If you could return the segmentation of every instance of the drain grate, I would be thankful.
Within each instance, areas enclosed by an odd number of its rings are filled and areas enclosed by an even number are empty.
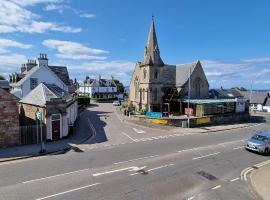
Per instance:
[[[203,177],[211,181],[214,181],[218,179],[218,178],[213,175],[210,174],[204,171],[200,171],[196,173]]]

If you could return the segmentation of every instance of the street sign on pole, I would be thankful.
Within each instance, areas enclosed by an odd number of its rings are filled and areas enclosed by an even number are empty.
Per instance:
[[[41,112],[37,109],[36,113],[35,114],[36,119],[37,123],[37,135],[38,133],[38,125],[40,125],[40,138],[41,148],[40,153],[44,153],[46,151],[44,145],[43,139],[42,128],[42,116]],[[40,123],[37,122],[39,121]]]

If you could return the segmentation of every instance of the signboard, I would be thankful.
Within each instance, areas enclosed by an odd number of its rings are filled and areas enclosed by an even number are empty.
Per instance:
[[[185,115],[187,115],[192,116],[193,114],[193,109],[191,108],[185,108]]]
[[[162,113],[160,112],[147,112],[146,115],[147,118],[158,118],[158,119],[162,118]]]
[[[161,124],[165,125],[168,124],[168,120],[162,119],[152,119],[151,122],[157,124]]]
[[[41,112],[37,111],[36,112],[35,114],[36,120],[41,120],[42,117]]]
[[[211,121],[210,117],[205,117],[201,118],[198,118],[196,121],[196,123],[197,125],[210,123]]]

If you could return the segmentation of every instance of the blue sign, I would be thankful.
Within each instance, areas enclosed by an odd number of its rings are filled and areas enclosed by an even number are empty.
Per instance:
[[[162,118],[162,113],[160,112],[147,112],[146,115],[147,118]]]

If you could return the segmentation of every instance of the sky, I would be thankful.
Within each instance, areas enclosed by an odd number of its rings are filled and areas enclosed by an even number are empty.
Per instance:
[[[21,71],[19,67],[29,59],[35,59],[39,53],[46,53],[49,60],[49,65],[62,65],[67,66],[72,79],[76,78],[81,82],[87,75],[94,78],[99,74],[104,78],[108,78],[112,75],[115,79],[119,79],[128,87],[136,62],[142,60],[150,26],[152,14],[154,18],[161,57],[166,64],[176,64],[189,63],[197,60],[201,61],[211,88],[220,88],[243,87],[257,89],[270,89],[270,28],[269,24],[270,14],[269,10],[270,1],[266,0],[255,1],[250,0],[135,0],[19,0],[0,0],[0,73],[7,78],[9,74]]]

